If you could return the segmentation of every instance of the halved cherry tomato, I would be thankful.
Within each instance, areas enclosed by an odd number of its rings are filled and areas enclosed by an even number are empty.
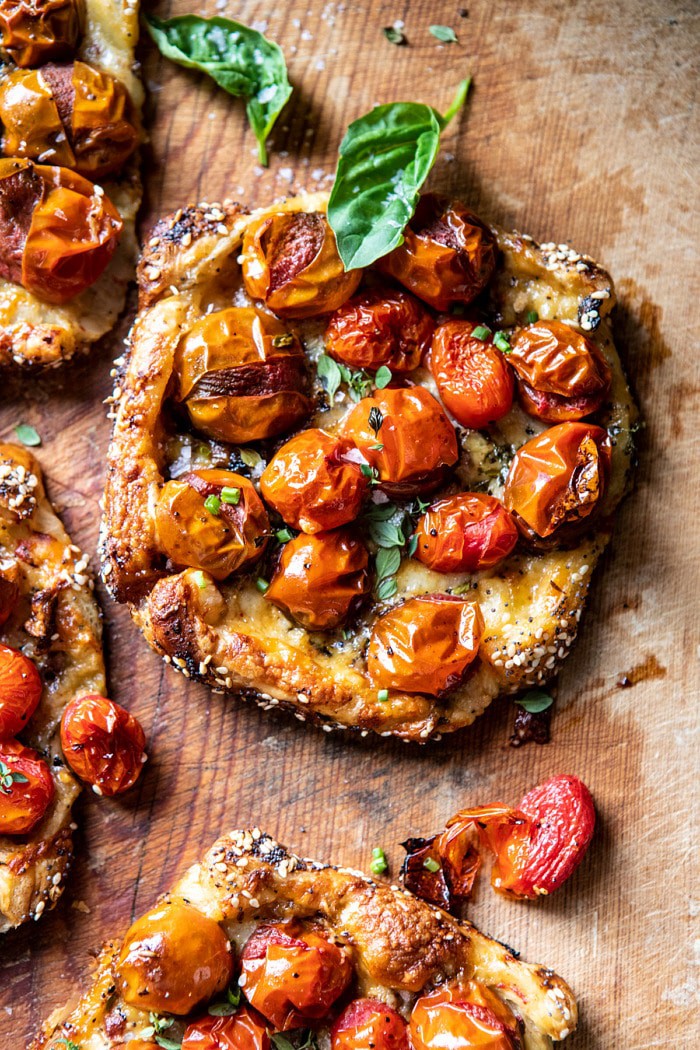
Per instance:
[[[518,530],[509,513],[498,499],[482,493],[462,493],[436,501],[418,521],[416,529],[417,543],[415,557],[435,571],[444,573],[463,572],[475,572],[494,567],[511,553],[518,539]]]
[[[360,602],[369,589],[368,552],[363,543],[348,530],[340,529],[308,536],[302,534],[289,541],[283,548],[278,565],[264,597],[279,607],[308,630],[327,630],[337,627]]]
[[[284,444],[268,464],[261,477],[261,493],[289,525],[310,534],[339,527],[353,520],[358,516],[369,482],[363,474],[359,463],[351,458],[357,455],[353,442],[345,438],[336,438],[319,429],[312,428],[300,432]]]
[[[433,339],[430,357],[430,366],[444,405],[462,425],[474,429],[479,429],[502,418],[511,408],[514,388],[513,375],[507,364],[504,354],[495,348],[490,333],[486,339],[474,338],[473,333],[478,327],[474,322],[463,320],[449,320],[437,327]]]
[[[83,0],[0,0],[0,30],[2,34],[2,45],[17,65],[24,68],[38,66],[50,60],[70,59],[79,43],[83,32],[85,14]]]
[[[343,422],[342,431],[360,450],[377,475],[380,487],[392,497],[403,498],[433,490],[444,480],[448,470],[458,460],[458,447],[455,431],[441,406],[427,389],[417,386],[376,390],[373,396],[361,399]]]
[[[557,540],[569,540],[579,534],[601,503],[609,480],[611,457],[610,439],[606,431],[595,425],[571,421],[554,426],[533,438],[520,448],[512,461],[504,488],[504,505],[513,514],[522,534],[535,543],[556,533]]]
[[[54,797],[55,785],[48,765],[37,752],[15,740],[0,741],[0,834],[19,835],[29,833],[43,817]]]
[[[170,1013],[180,1016],[187,1014],[201,1004],[208,1001],[228,986],[233,975],[233,956],[231,946],[221,926],[196,908],[182,901],[167,900],[135,921],[127,933],[115,966],[115,983],[125,1002],[142,1010]]]
[[[442,986],[417,1000],[408,1023],[412,1050],[471,1050],[476,1047],[485,1050],[520,1050],[521,1044],[518,1032],[518,1022],[510,1009],[483,983],[473,980],[454,986]]]
[[[387,366],[395,374],[409,373],[418,367],[429,347],[435,325],[434,319],[420,302],[405,292],[388,288],[373,288],[361,292],[347,302],[330,317],[325,337],[327,352],[336,359],[352,367],[375,371],[381,366]]]
[[[16,736],[26,725],[38,706],[41,697],[43,685],[41,677],[33,662],[22,653],[10,647],[0,644],[0,741]]]
[[[595,412],[601,405],[609,393],[611,381],[611,369],[597,346],[587,337],[570,326],[559,321],[539,321],[520,330],[514,339],[508,361],[518,374],[520,400],[526,412],[538,418],[554,423],[579,420]]]
[[[406,1023],[397,1011],[378,1000],[365,998],[352,1001],[336,1021],[331,1030],[331,1050],[409,1050]]]
[[[182,1050],[270,1050],[271,1042],[266,1023],[262,1017],[247,1006],[243,1005],[229,1016],[214,1017],[208,1015],[187,1025],[182,1043]]]
[[[392,277],[437,310],[446,311],[452,303],[469,303],[485,288],[495,268],[496,247],[494,234],[462,203],[428,192],[421,197],[413,217],[404,231],[404,242],[376,264],[379,269]]]
[[[368,675],[373,684],[379,688],[396,689],[404,692],[437,695],[459,683],[477,655],[484,628],[483,618],[478,604],[474,600],[443,594],[430,594],[410,599],[376,620],[372,630],[367,655]]]
[[[352,967],[348,954],[313,927],[303,928],[297,923],[264,925],[258,927],[246,944],[241,957],[242,965],[241,985],[248,1000],[277,1030],[286,1031],[325,1017],[333,1004],[350,984]]]
[[[261,557],[269,531],[269,520],[264,506],[250,480],[231,471],[219,469],[205,469],[189,473],[164,485],[155,508],[155,519],[161,548],[175,565],[202,569],[208,572],[217,580],[221,580]]]
[[[90,784],[98,794],[113,796],[129,789],[137,781],[146,760],[144,732],[138,720],[122,707],[100,695],[91,694],[73,699],[64,710],[61,722],[61,744],[67,763],[80,779]]]
[[[269,309],[281,317],[305,318],[333,311],[342,305],[356,290],[361,278],[361,270],[345,271],[336,246],[335,236],[323,214],[288,211],[263,215],[245,230],[242,249],[242,272],[246,289],[252,298],[263,300]]]

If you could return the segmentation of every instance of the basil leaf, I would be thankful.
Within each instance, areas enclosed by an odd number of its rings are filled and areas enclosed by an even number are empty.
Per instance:
[[[328,220],[335,234],[338,250],[346,270],[367,267],[402,243],[404,230],[415,210],[420,190],[436,159],[441,133],[463,103],[469,87],[468,79],[460,84],[455,100],[444,118],[433,108],[422,103],[400,102],[378,106],[351,124],[340,146],[337,171],[328,206]]]
[[[455,32],[452,28],[444,25],[435,24],[428,27],[430,32],[437,40],[446,43],[454,43],[458,42]]]
[[[20,442],[26,446],[31,447],[37,447],[41,445],[41,437],[33,426],[26,424],[18,424],[15,428],[15,435]]]
[[[163,55],[180,65],[206,73],[221,87],[231,95],[245,98],[248,120],[258,142],[260,164],[267,165],[266,140],[292,92],[288,79],[285,60],[281,48],[257,31],[237,22],[219,16],[208,19],[193,15],[186,15],[164,20],[146,13],[145,20],[150,34]]]
[[[317,374],[319,379],[327,393],[330,401],[332,402],[343,378],[340,367],[334,359],[324,353],[318,358],[317,365]]]
[[[540,689],[532,689],[527,692],[520,698],[514,701],[520,706],[530,713],[539,713],[544,711],[551,707],[554,702],[552,696]]]

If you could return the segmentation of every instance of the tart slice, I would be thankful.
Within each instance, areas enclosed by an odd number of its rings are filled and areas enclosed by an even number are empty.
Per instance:
[[[435,1050],[447,1046],[487,1046],[503,1050],[543,1050],[575,1030],[577,1007],[569,986],[549,969],[521,962],[509,948],[408,893],[355,872],[306,860],[291,853],[257,828],[224,835],[152,910],[135,921],[123,939],[104,945],[87,993],[73,1006],[55,1011],[30,1050],[55,1050],[69,1043],[98,1050],[119,1044],[135,1050],[181,1045],[183,1050],[219,1046],[264,1050],[277,1046],[409,1050]]]

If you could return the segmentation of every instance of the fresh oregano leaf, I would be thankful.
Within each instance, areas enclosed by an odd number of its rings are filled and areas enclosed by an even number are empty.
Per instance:
[[[375,561],[376,574],[380,580],[394,575],[399,569],[401,562],[401,548],[397,546],[393,546],[388,548],[380,548],[377,553]]]
[[[328,355],[322,354],[317,361],[317,374],[319,379],[327,393],[330,401],[332,402],[336,393],[340,386],[343,377],[338,363]]]
[[[384,389],[392,379],[392,372],[386,365],[382,365],[377,371],[375,377],[375,387],[378,389]]]
[[[450,26],[435,24],[428,27],[430,32],[437,40],[438,40],[444,43],[456,43],[458,40],[455,32]]]
[[[389,27],[384,27],[383,32],[386,39],[391,43],[398,46],[407,45],[407,39],[405,34],[394,26],[387,26]]]
[[[395,576],[391,576],[380,581],[375,589],[376,597],[380,600],[387,600],[396,594],[398,587],[397,581]]]
[[[20,442],[26,446],[31,447],[37,447],[41,445],[41,437],[33,426],[22,423],[15,426],[15,435]]]
[[[516,703],[530,713],[541,713],[553,705],[553,697],[541,689],[532,689],[527,692],[521,697],[516,699]]]

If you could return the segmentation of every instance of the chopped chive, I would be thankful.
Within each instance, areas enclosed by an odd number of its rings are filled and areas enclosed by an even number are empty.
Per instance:
[[[264,594],[269,588],[269,582],[263,578],[259,577],[256,581],[256,586],[259,591]]]
[[[434,873],[438,872],[440,869],[440,864],[434,859],[429,857],[424,860],[423,865],[429,872]]]
[[[370,866],[370,869],[373,874],[380,875],[385,873],[388,869],[388,862],[384,851],[382,847],[374,847],[372,851],[372,858]]]
[[[388,689],[380,689],[377,694],[378,701],[382,702],[386,702],[389,698],[389,694]]]
[[[526,316],[526,320],[527,324],[533,324],[539,320],[539,316],[537,312],[533,310],[528,312]]]
[[[221,499],[215,495],[209,495],[204,501],[204,508],[214,516],[218,516],[220,514],[221,504]]]
[[[285,543],[289,541],[293,538],[293,534],[288,528],[284,528],[279,530],[275,533],[276,540],[281,543]]]
[[[509,354],[512,350],[509,339],[506,333],[498,331],[494,337],[494,346],[505,354]]]
[[[488,327],[483,325],[479,325],[474,328],[472,332],[472,337],[479,340],[483,341],[489,338],[491,331]]]
[[[234,487],[228,487],[222,487],[220,495],[221,499],[225,504],[236,505],[240,502],[241,494],[240,488]]]
[[[374,445],[370,446],[370,450],[378,451],[382,451],[384,447],[383,443],[379,443]]]

